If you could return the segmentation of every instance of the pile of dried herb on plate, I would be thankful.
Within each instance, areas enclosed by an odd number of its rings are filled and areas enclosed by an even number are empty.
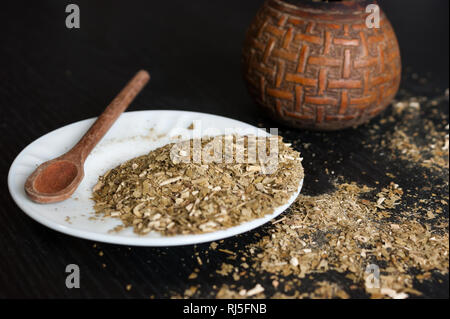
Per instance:
[[[152,151],[149,154],[132,159],[109,171],[101,177],[93,190],[94,208],[96,213],[109,217],[121,218],[124,227],[132,226],[135,233],[142,235],[155,231],[165,235],[194,234],[214,231],[231,227],[270,214],[278,207],[288,202],[289,198],[297,191],[303,175],[300,154],[282,141],[281,137],[252,137],[232,135],[184,141],[183,143],[170,144]],[[277,147],[273,150],[270,142],[277,142]],[[201,145],[201,149],[194,146]],[[255,153],[248,150],[257,150]]]

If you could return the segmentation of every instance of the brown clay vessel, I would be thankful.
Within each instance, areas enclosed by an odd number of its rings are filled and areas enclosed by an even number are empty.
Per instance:
[[[248,30],[243,50],[243,72],[248,89],[254,100],[279,121],[294,127],[319,130],[335,130],[363,124],[386,108],[397,92],[400,82],[401,66],[399,46],[393,29],[385,14],[379,9],[379,28],[367,24],[366,20],[372,12],[366,13],[366,7],[375,1],[347,1],[317,2],[302,0],[267,0],[256,15]]]

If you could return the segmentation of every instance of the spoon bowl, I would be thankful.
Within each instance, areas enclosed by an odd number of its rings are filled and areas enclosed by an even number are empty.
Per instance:
[[[71,196],[81,182],[84,176],[84,171],[83,166],[76,162],[61,157],[41,164],[27,180],[25,186],[25,191],[29,198],[38,203],[50,203],[65,200]]]

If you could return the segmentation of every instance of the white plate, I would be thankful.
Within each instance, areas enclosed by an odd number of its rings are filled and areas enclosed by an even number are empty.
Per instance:
[[[236,133],[240,129],[247,130],[251,133],[269,135],[264,131],[245,123],[227,118],[208,114],[182,111],[163,111],[149,111],[129,112],[122,114],[104,138],[95,148],[85,162],[85,177],[71,198],[59,203],[49,204],[37,204],[28,199],[24,191],[25,180],[34,170],[41,163],[65,153],[78,141],[96,119],[89,119],[71,124],[46,134],[29,145],[16,157],[9,170],[8,179],[9,190],[15,202],[26,214],[38,222],[54,230],[73,236],[100,242],[138,246],[170,246],[192,244],[213,241],[236,235],[260,226],[282,213],[297,197],[302,187],[303,179],[296,193],[290,198],[289,203],[276,209],[273,214],[223,230],[209,233],[193,235],[163,236],[157,233],[140,236],[133,233],[131,227],[117,233],[108,231],[121,224],[120,220],[111,218],[105,219],[93,219],[93,202],[90,198],[92,187],[96,184],[98,177],[110,169],[127,160],[140,155],[146,154],[151,150],[174,141],[174,137],[181,131],[192,136],[193,131],[185,129],[195,120],[196,130],[201,126],[201,135],[220,135],[230,128]]]

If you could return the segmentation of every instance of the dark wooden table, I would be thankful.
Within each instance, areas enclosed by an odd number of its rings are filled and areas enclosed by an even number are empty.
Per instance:
[[[104,107],[136,70],[143,68],[152,72],[152,82],[132,105],[129,110],[168,109],[200,111],[226,116],[254,124],[262,123],[266,127],[279,126],[262,116],[247,94],[240,72],[240,52],[245,30],[262,1],[188,1],[174,0],[169,2],[159,1],[76,1],[81,10],[81,29],[66,29],[65,24],[67,1],[8,2],[0,11],[0,124],[1,148],[0,171],[2,178],[0,193],[0,298],[69,298],[84,297],[95,298],[150,297],[163,298],[183,293],[190,284],[202,286],[197,297],[214,297],[222,284],[234,282],[232,278],[220,276],[215,272],[227,256],[219,251],[208,251],[209,263],[204,263],[197,279],[186,279],[198,265],[195,253],[204,256],[210,244],[168,248],[136,248],[96,243],[67,236],[46,228],[26,216],[15,204],[9,194],[6,183],[9,166],[21,149],[42,135],[67,124],[98,115]],[[442,95],[448,85],[448,25],[448,1],[417,1],[380,1],[396,30],[400,43],[404,68],[402,91],[431,98]],[[300,138],[311,145],[316,157],[305,151],[305,194],[323,193],[331,188],[331,177],[324,172],[325,162],[330,171],[348,180],[373,185],[375,179],[386,185],[390,179],[382,173],[387,169],[398,177],[403,188],[412,190],[427,183],[448,183],[448,170],[436,175],[429,181],[424,181],[405,165],[380,160],[377,167],[368,161],[372,151],[360,147],[362,142],[373,143],[365,126],[336,133],[314,133],[280,127],[280,134],[291,140]],[[448,297],[448,275],[433,274],[432,279],[414,285],[426,297]],[[225,240],[221,247],[236,250],[256,240],[255,233],[264,235],[269,225],[249,233]],[[65,266],[72,263],[79,265],[81,272],[81,289],[67,289],[65,285]],[[268,280],[268,274],[261,273],[254,277],[241,280],[248,287]],[[344,276],[331,272],[320,277],[345,284]],[[437,107],[448,117],[448,97]],[[413,72],[428,79],[425,84],[414,79]],[[349,292],[352,297],[367,297],[363,291]],[[425,198],[430,194],[419,190],[415,196]],[[444,214],[448,219],[448,202],[443,206]],[[309,289],[307,283],[297,288],[302,291]],[[131,292],[124,289],[127,284],[132,284]],[[439,196],[448,199],[448,190]],[[266,292],[269,297],[274,291],[269,288]],[[337,164],[334,159],[345,159]]]

